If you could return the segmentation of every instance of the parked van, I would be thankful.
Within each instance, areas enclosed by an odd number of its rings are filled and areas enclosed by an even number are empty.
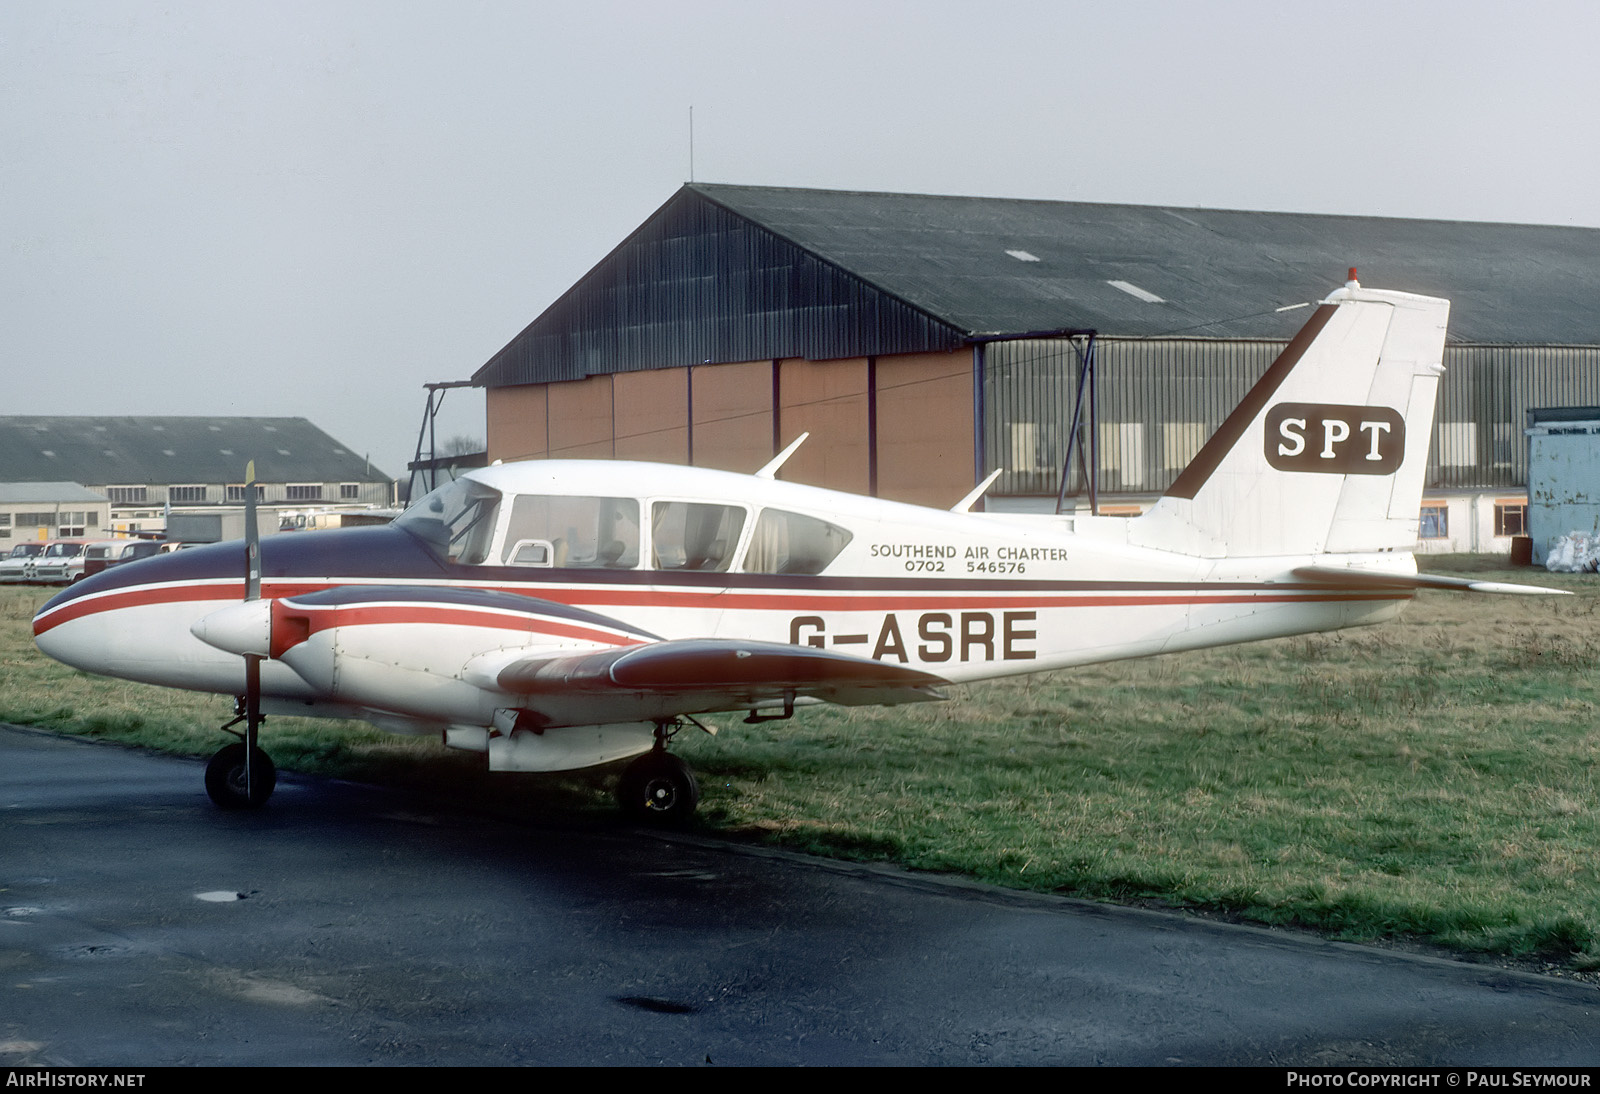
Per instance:
[[[117,541],[93,541],[72,539],[50,541],[43,552],[32,560],[29,582],[34,584],[57,585],[69,585],[83,577],[87,551],[91,548],[112,545]]]
[[[27,570],[32,562],[45,548],[46,544],[41,540],[15,544],[0,560],[0,584],[21,584],[27,579]]]

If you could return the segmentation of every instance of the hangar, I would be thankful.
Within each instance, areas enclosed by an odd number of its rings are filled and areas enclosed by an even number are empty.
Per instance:
[[[813,437],[782,470],[785,478],[923,504],[950,505],[996,467],[1006,469],[990,493],[991,507],[1039,509],[1095,503],[1102,512],[1133,512],[1161,493],[1298,328],[1307,310],[1358,266],[1366,284],[1451,298],[1453,307],[1423,518],[1423,549],[1504,550],[1524,525],[1527,471],[1522,425],[1527,408],[1600,404],[1600,229],[760,187],[688,183],[472,376],[487,392],[488,458],[573,457],[659,460],[742,470],[758,467],[803,430]]]
[[[304,418],[155,416],[91,417],[76,416],[0,416],[0,479],[22,484],[67,481],[85,486],[109,501],[109,520],[102,532],[160,531],[168,509],[214,510],[243,504],[245,463],[256,461],[258,498],[303,525],[313,511],[334,507],[364,508],[393,505],[392,484],[382,472]],[[74,534],[43,522],[28,527],[28,537]]]

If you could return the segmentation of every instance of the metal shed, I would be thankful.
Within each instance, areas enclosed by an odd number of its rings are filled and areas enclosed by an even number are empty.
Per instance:
[[[1600,537],[1600,406],[1530,408],[1527,414],[1528,515],[1534,562],[1543,564],[1557,537],[1576,532],[1591,537]]]

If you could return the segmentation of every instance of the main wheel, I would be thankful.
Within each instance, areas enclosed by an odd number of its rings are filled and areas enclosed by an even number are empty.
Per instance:
[[[618,798],[623,810],[636,820],[659,825],[683,824],[695,812],[699,797],[698,784],[689,766],[677,756],[664,751],[652,751],[637,759],[624,770],[618,785]]]
[[[251,757],[251,777],[248,792],[246,785],[246,746],[242,742],[223,747],[214,755],[206,768],[205,781],[207,793],[218,807],[226,810],[259,808],[269,799],[275,787],[276,775],[275,767],[266,753],[258,748]]]

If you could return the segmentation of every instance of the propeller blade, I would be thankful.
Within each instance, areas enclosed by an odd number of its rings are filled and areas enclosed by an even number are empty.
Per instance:
[[[253,799],[256,774],[253,761],[257,748],[261,700],[261,656],[248,653],[245,657],[245,775],[246,797]],[[244,489],[245,511],[246,571],[245,602],[260,600],[260,540],[257,511],[255,461],[249,460],[246,468]]]
[[[245,507],[246,575],[246,601],[252,601],[260,598],[260,541],[257,512],[256,484],[254,460],[247,462],[244,487]]]

